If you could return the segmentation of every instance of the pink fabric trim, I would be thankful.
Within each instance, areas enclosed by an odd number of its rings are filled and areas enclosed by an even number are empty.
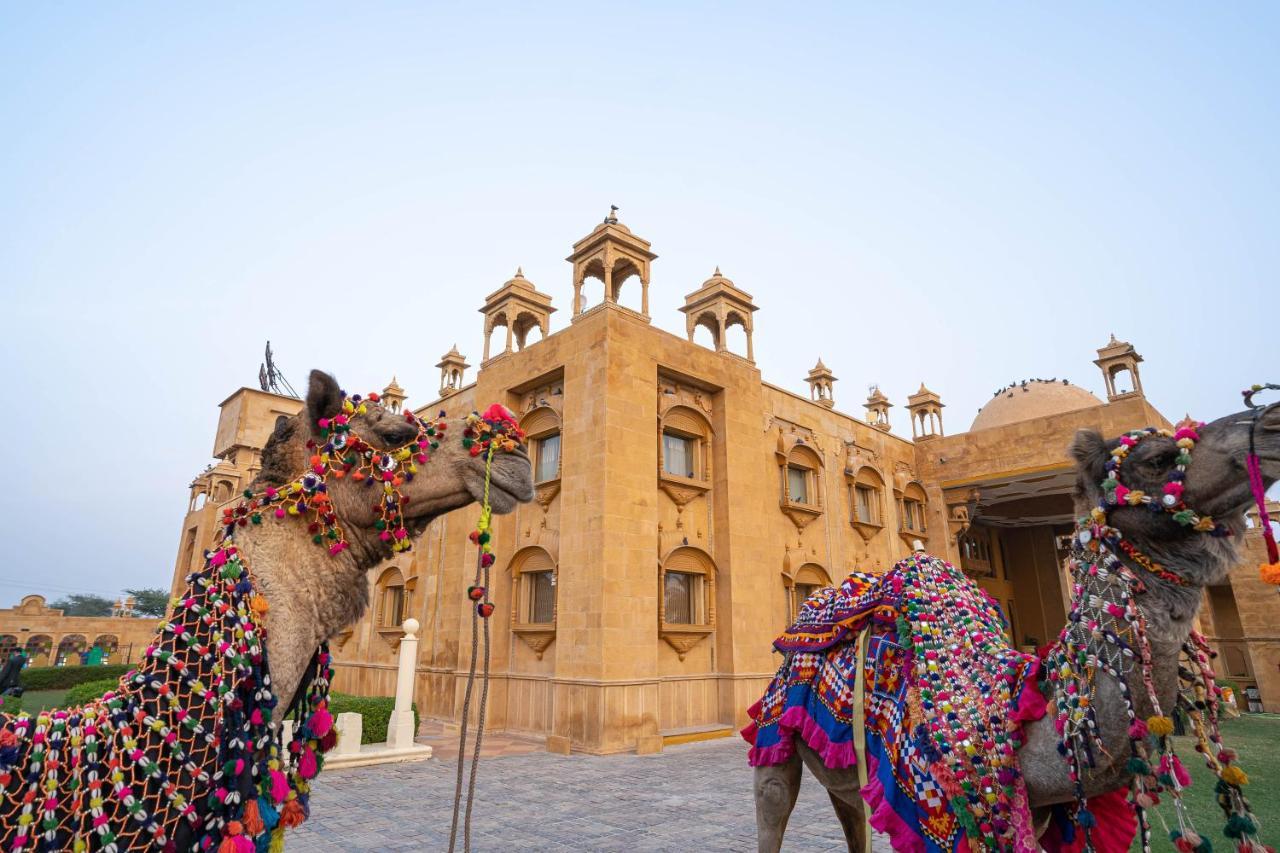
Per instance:
[[[772,746],[764,748],[753,747],[749,752],[748,760],[750,766],[770,766],[783,763],[795,753],[794,737],[798,734],[810,748],[817,752],[826,768],[839,769],[856,766],[857,757],[856,748],[852,741],[845,743],[832,743],[822,729],[809,715],[804,707],[796,705],[786,710],[779,721],[778,726],[780,740]],[[749,741],[754,743],[755,732],[753,723],[741,732],[745,738],[751,729]]]
[[[861,796],[871,809],[867,820],[874,829],[889,836],[892,849],[898,853],[922,853],[926,849],[922,838],[913,830],[905,822],[885,799],[883,787],[878,778],[877,772],[879,760],[868,752],[867,759],[867,783],[860,789]]]
[[[1013,721],[1023,723],[1035,721],[1044,717],[1047,711],[1047,699],[1041,692],[1038,685],[1038,674],[1041,662],[1039,658],[1032,662],[1030,670],[1025,677],[1018,701],[1011,715]]]

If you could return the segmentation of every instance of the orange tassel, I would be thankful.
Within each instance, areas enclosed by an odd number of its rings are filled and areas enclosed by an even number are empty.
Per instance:
[[[281,812],[281,824],[288,828],[295,828],[306,820],[306,816],[299,802],[294,798],[286,802]]]
[[[261,595],[254,595],[251,601],[251,608],[256,617],[260,617],[266,614],[269,610],[269,604],[266,598]]]
[[[251,836],[259,836],[265,829],[265,825],[262,819],[256,798],[249,798],[244,808],[243,821],[244,827],[247,833]]]
[[[1280,563],[1265,563],[1260,565],[1260,572],[1261,578],[1264,582],[1275,585],[1280,585]]]

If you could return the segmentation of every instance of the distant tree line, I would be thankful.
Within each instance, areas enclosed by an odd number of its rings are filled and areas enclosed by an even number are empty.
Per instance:
[[[51,608],[60,609],[68,616],[109,617],[116,608],[116,602],[107,597],[95,594],[69,594],[48,604]],[[127,616],[162,618],[168,613],[169,599],[168,591],[158,588],[125,589],[124,592],[133,599],[133,605]]]

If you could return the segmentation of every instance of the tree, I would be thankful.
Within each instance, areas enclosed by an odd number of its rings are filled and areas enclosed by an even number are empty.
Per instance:
[[[111,615],[114,605],[113,601],[103,596],[92,594],[70,594],[48,605],[52,608],[62,610],[68,616],[106,617]]]
[[[170,602],[169,595],[166,590],[158,588],[142,588],[140,589],[125,589],[126,594],[134,597],[135,601],[134,610],[136,615],[162,618],[167,615]]]

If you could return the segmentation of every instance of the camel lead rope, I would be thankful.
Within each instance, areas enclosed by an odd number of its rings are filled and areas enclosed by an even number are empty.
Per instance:
[[[476,678],[480,620],[484,620],[483,642],[484,646],[480,701],[474,748],[470,771],[463,827],[464,851],[471,851],[471,821],[478,766],[484,730],[490,670],[490,633],[488,619],[495,607],[488,597],[489,571],[494,561],[490,544],[491,509],[489,496],[494,445],[490,444],[486,452],[484,489],[480,519],[470,537],[478,549],[474,582],[468,589],[468,598],[475,603],[472,615],[472,635],[471,652],[460,726],[456,781],[449,846],[450,853],[455,850],[462,795],[463,764],[466,751],[471,702]]]
[[[1261,471],[1261,464],[1255,448],[1255,436],[1259,419],[1266,406],[1260,406],[1253,401],[1254,395],[1264,390],[1280,390],[1280,385],[1269,383],[1254,384],[1250,389],[1242,392],[1246,406],[1251,410],[1252,418],[1249,435],[1249,447],[1246,459],[1246,465],[1252,494],[1258,509],[1259,519],[1267,551],[1267,562],[1260,566],[1261,577],[1263,581],[1273,584],[1280,584],[1280,549],[1278,549],[1266,504],[1265,487]]]

